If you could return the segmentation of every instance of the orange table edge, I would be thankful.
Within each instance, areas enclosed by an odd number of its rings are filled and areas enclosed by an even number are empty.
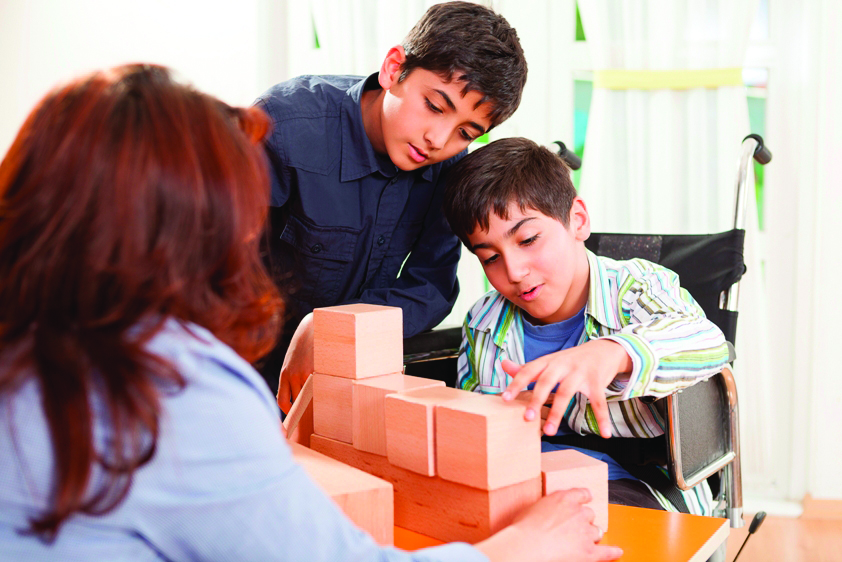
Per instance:
[[[706,561],[729,536],[729,525],[726,519],[699,516],[617,505],[609,505],[609,528],[600,543],[618,546],[624,550],[623,561],[669,562],[676,561],[701,562]],[[442,541],[399,527],[395,527],[394,541],[396,547],[406,550],[416,550],[443,544]]]

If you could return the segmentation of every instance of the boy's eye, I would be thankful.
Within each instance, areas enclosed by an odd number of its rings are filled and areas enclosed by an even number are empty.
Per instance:
[[[435,113],[441,114],[442,110],[432,103],[429,99],[425,97],[425,101],[428,108],[429,109]]]
[[[475,140],[474,136],[470,134],[467,130],[463,128],[464,129],[460,129],[460,133],[463,138],[469,142],[471,142]]]
[[[537,234],[520,242],[521,247],[522,246],[529,246],[536,242],[539,237]]]
[[[484,266],[492,265],[491,264],[498,260],[499,254],[495,254],[491,256],[481,261]]]

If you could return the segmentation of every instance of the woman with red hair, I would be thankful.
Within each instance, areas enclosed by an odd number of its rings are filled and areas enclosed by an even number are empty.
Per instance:
[[[12,560],[52,559],[71,560],[198,560],[483,559],[483,553],[497,559],[556,557],[568,550],[593,561],[611,551],[593,545],[598,534],[580,494],[557,495],[541,501],[512,526],[477,546],[450,545],[412,555],[380,547],[353,526],[293,461],[280,430],[277,403],[250,363],[272,349],[280,324],[283,303],[262,265],[258,247],[268,207],[269,189],[261,143],[269,128],[268,118],[257,109],[237,109],[172,80],[166,68],[133,64],[84,77],[49,94],[27,119],[0,167],[0,558]]]

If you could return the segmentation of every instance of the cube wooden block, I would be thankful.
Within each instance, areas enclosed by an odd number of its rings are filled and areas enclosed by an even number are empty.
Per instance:
[[[364,304],[352,304],[315,309],[313,315],[314,345],[314,368],[316,372],[341,377],[357,379],[394,373],[403,371],[403,347],[402,312],[401,308]]]
[[[541,419],[537,417],[531,421],[524,420],[524,404],[517,400],[506,402],[499,395],[483,395],[464,391],[464,396],[458,400],[452,400],[436,406],[435,417],[437,474],[445,479],[481,489],[494,489],[541,476]]]
[[[353,379],[316,373],[313,376],[313,427],[314,433],[342,441],[350,444],[353,438],[352,425],[352,387]]]
[[[592,498],[591,502],[587,504],[595,513],[595,519],[594,523],[604,531],[608,529],[608,467],[606,463],[575,450],[570,449],[553,451],[541,454],[541,465],[543,488],[544,495],[560,490],[567,490],[573,488],[586,488],[590,491]]]
[[[361,470],[295,443],[290,443],[295,461],[300,463],[308,474],[356,525],[370,534],[380,545],[392,545],[394,533],[394,501],[393,486],[388,482]]]
[[[352,394],[352,443],[356,449],[385,456],[387,452],[387,427],[385,417],[385,396],[395,393],[415,389],[434,387],[445,387],[444,382],[435,380],[396,373],[389,375],[368,378],[353,381]]]
[[[394,519],[395,525],[444,541],[462,541],[473,543],[483,540],[511,523],[516,515],[525,508],[535,503],[540,497],[541,481],[539,477],[491,491],[468,487],[434,477],[429,477],[392,465],[385,457],[358,450],[347,444],[317,435],[312,435],[311,444],[314,449],[342,462],[363,470],[390,482],[394,488]]]
[[[385,400],[386,444],[388,461],[396,466],[428,476],[436,476],[435,435],[435,405],[462,398],[464,391],[446,387],[440,386],[401,392],[388,395]]]

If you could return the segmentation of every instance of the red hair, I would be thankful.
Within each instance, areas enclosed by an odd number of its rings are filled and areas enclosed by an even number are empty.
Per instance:
[[[184,386],[180,374],[143,349],[168,317],[203,326],[251,362],[269,351],[275,345],[283,304],[259,257],[259,243],[269,203],[268,175],[260,144],[269,129],[269,119],[256,108],[238,109],[173,81],[164,67],[129,65],[81,78],[49,94],[30,114],[0,166],[0,353],[14,358],[12,369],[0,373],[0,391],[10,391],[27,376],[38,378],[50,432],[56,467],[51,509],[31,523],[31,531],[53,538],[66,518],[75,512],[99,515],[112,509],[128,494],[133,472],[154,455],[163,388]],[[116,441],[109,451],[95,451],[90,397],[100,396]],[[97,490],[89,491],[91,471],[98,462],[109,477]]]

